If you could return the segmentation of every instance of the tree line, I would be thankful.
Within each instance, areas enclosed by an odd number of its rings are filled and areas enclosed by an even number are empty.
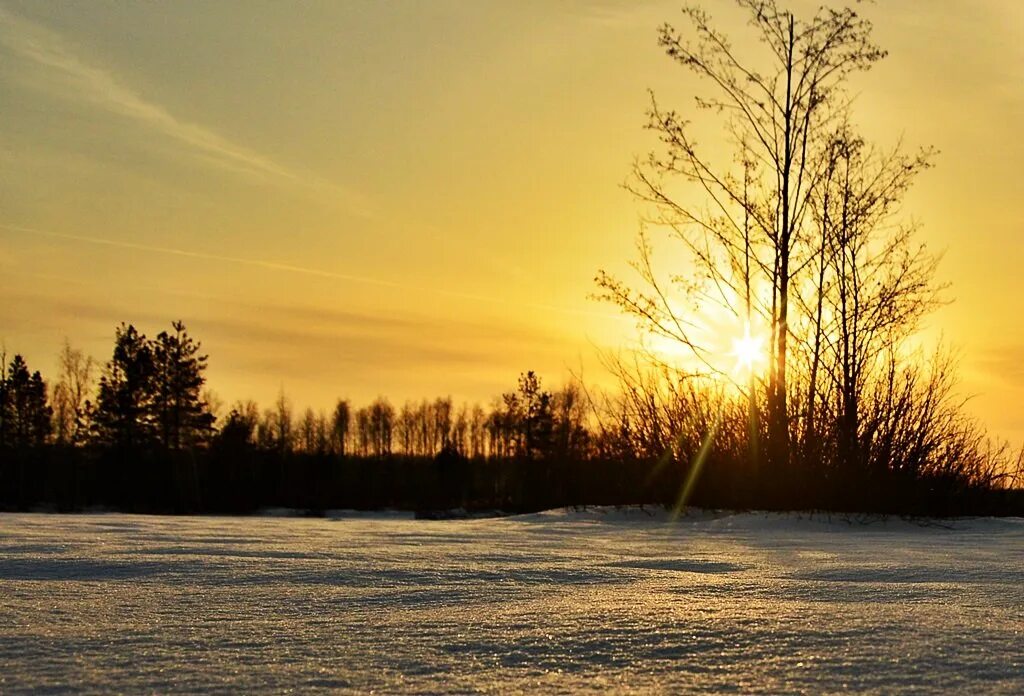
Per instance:
[[[246,443],[271,451],[379,458],[394,454],[419,457],[433,457],[443,453],[469,458],[581,456],[584,452],[589,434],[585,422],[587,416],[579,387],[573,384],[554,392],[543,390],[539,376],[531,371],[521,375],[516,389],[503,394],[489,410],[476,403],[455,405],[450,397],[406,402],[398,408],[381,396],[368,405],[354,410],[348,399],[339,399],[330,414],[309,408],[296,418],[290,400],[281,392],[272,408],[261,410],[254,401],[237,402],[225,418],[217,437],[239,443]]]
[[[129,323],[116,328],[111,356],[103,365],[66,343],[59,354],[57,377],[51,384],[20,355],[4,356],[0,378],[0,508],[76,510],[98,508],[156,512],[250,512],[271,506],[304,509],[399,507],[431,512],[474,509],[520,511],[566,505],[655,503],[670,506],[693,504],[715,507],[818,508],[939,514],[1021,511],[1021,500],[995,472],[1005,461],[970,437],[937,443],[951,434],[947,420],[922,421],[916,409],[925,408],[912,386],[880,416],[898,422],[919,447],[894,446],[889,466],[855,469],[857,476],[829,477],[829,467],[817,467],[818,476],[790,477],[784,489],[771,485],[775,473],[752,466],[744,437],[745,409],[725,388],[639,361],[609,363],[619,377],[619,389],[601,392],[575,380],[559,390],[546,390],[535,372],[521,373],[516,387],[496,397],[488,409],[476,404],[455,405],[450,397],[407,402],[397,409],[384,397],[358,408],[341,398],[329,413],[306,409],[298,416],[283,393],[265,410],[253,401],[238,401],[221,416],[217,398],[206,389],[207,357],[181,321],[150,339]],[[920,466],[921,449],[941,445],[950,458],[944,468]],[[948,417],[942,398],[932,408]]]
[[[382,396],[363,408],[353,409],[348,399],[339,399],[330,414],[308,408],[297,418],[289,398],[282,391],[271,408],[261,409],[253,400],[236,401],[225,416],[217,418],[217,397],[204,389],[207,358],[182,322],[175,322],[151,340],[129,323],[116,328],[113,355],[97,376],[97,361],[66,343],[59,355],[60,373],[51,393],[39,370],[31,373],[23,356],[17,353],[0,370],[0,448],[25,449],[49,444],[123,450],[198,450],[225,443],[251,446],[269,451],[381,458],[392,454],[432,457],[444,452],[468,458],[513,457],[582,456],[587,442],[586,414],[579,386],[573,384],[554,392],[543,390],[540,377],[531,371],[521,375],[516,389],[503,394],[488,411],[478,404],[455,405],[450,397],[406,402],[398,409]]]
[[[58,375],[52,382],[31,371],[23,355],[3,356],[0,377],[0,507],[21,508],[51,504],[65,510],[93,506],[146,510],[249,511],[267,506],[320,507],[325,496],[351,507],[405,506],[418,508],[476,506],[518,509],[558,503],[549,484],[527,484],[527,479],[549,479],[554,462],[583,462],[591,452],[589,413],[581,385],[573,384],[550,392],[532,370],[521,375],[515,388],[495,398],[489,409],[477,404],[456,405],[450,397],[406,402],[397,408],[383,396],[360,408],[341,398],[329,413],[308,408],[298,415],[284,392],[266,409],[251,400],[236,401],[224,414],[216,396],[206,388],[207,356],[182,322],[175,322],[151,339],[129,323],[116,327],[111,356],[103,365],[66,342],[58,355]],[[485,477],[471,486],[469,479]]]

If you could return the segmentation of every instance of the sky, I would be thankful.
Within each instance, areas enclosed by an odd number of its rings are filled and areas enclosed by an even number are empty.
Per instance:
[[[634,324],[590,297],[600,268],[628,277],[641,209],[622,187],[633,161],[656,145],[644,126],[649,88],[664,102],[683,110],[691,104],[692,80],[658,50],[655,29],[664,21],[680,23],[677,1],[298,2],[222,1],[48,3],[0,1],[0,341],[45,374],[55,374],[57,351],[65,338],[103,361],[109,357],[115,325],[126,320],[152,336],[181,318],[210,354],[209,384],[225,402],[247,397],[269,404],[282,388],[299,407],[327,408],[340,396],[363,402],[384,394],[394,401],[442,395],[482,402],[514,386],[518,373],[533,368],[553,386],[575,371],[600,381],[599,352],[636,344]],[[904,202],[904,216],[921,224],[921,239],[945,255],[938,275],[955,301],[927,319],[926,333],[957,349],[968,407],[999,435],[1024,441],[1024,325],[1020,320],[1020,270],[1024,264],[1024,142],[1024,5],[1013,0],[941,0],[859,3],[889,57],[856,83],[855,120],[881,145],[934,146],[941,153]],[[742,40],[744,21],[731,2],[704,2],[723,29]],[[796,11],[818,4],[797,0]]]

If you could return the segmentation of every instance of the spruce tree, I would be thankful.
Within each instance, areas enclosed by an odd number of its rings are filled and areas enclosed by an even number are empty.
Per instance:
[[[44,444],[51,431],[52,425],[52,409],[48,403],[46,386],[39,372],[30,373],[27,364],[21,355],[15,355],[7,369],[0,395],[0,443],[15,447],[36,447]]]
[[[106,364],[104,372],[100,379],[93,425],[96,439],[102,444],[119,448],[132,449],[148,445],[152,442],[155,430],[152,414],[154,367],[153,352],[149,341],[132,326],[122,324],[115,330],[115,346],[111,360]]]
[[[201,345],[190,336],[182,322],[172,322],[172,332],[161,332],[151,344],[154,365],[152,411],[158,440],[164,447],[174,450],[189,448],[206,443],[212,433],[214,418],[201,394],[205,379],[203,374],[206,368],[207,356],[200,353]]]

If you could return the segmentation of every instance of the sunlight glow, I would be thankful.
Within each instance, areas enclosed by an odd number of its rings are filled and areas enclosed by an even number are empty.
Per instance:
[[[744,326],[743,336],[733,339],[733,344],[731,354],[736,360],[733,373],[754,374],[756,366],[760,366],[766,362],[766,353],[763,336],[757,335],[752,335],[749,323]]]

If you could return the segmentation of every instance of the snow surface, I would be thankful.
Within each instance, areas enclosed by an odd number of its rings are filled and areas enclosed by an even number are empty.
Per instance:
[[[905,521],[827,516],[699,513],[673,521],[663,511],[595,509],[492,519],[425,521],[399,515],[333,514],[329,519],[0,514],[0,692],[269,692],[296,691],[407,692],[693,692],[713,689],[745,693],[855,691],[890,692],[1024,693],[1024,519],[980,519],[928,525]]]

